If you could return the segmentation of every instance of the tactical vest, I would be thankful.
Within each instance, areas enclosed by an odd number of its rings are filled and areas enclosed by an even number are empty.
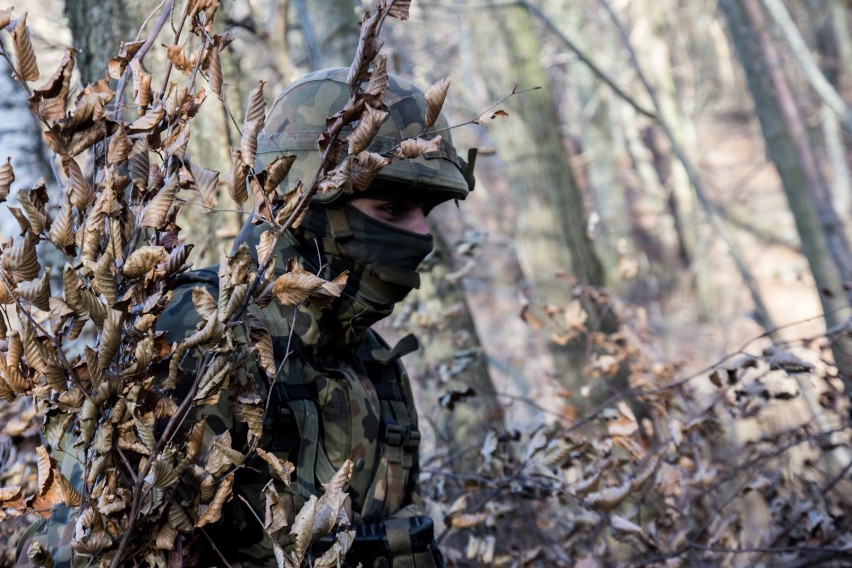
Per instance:
[[[260,447],[294,463],[295,478],[288,488],[276,481],[278,492],[292,497],[295,512],[312,495],[321,495],[323,483],[328,482],[345,460],[351,459],[355,466],[348,490],[352,507],[350,518],[354,524],[374,523],[394,517],[406,518],[421,514],[416,501],[420,435],[409,379],[400,360],[402,356],[416,350],[418,345],[413,335],[406,336],[392,349],[375,333],[369,330],[360,344],[319,350],[305,344],[292,329],[297,312],[273,302],[262,310],[253,305],[249,312],[262,320],[272,336],[277,373],[273,383],[256,363],[252,370],[258,392],[263,399],[269,398]],[[236,530],[257,544],[240,550],[241,554],[265,557],[267,549],[253,511],[264,511],[261,490],[271,478],[266,463],[256,455],[246,460],[246,467],[237,472],[234,489],[237,496],[229,504],[223,531]],[[215,294],[218,277],[216,268],[186,274],[174,297],[177,303],[180,291],[190,294],[193,285],[204,284]],[[247,436],[246,425],[225,420],[222,424],[231,429],[234,447],[241,450]]]

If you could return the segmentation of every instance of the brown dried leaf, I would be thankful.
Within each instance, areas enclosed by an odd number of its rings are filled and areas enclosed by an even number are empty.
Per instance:
[[[218,401],[220,391],[227,385],[227,381],[231,368],[226,357],[216,357],[206,368],[200,380],[198,390],[194,398],[195,404],[198,406],[214,404]],[[218,472],[211,471],[211,473],[217,474]]]
[[[141,226],[162,229],[167,221],[169,211],[175,200],[179,186],[179,176],[176,173],[168,178],[165,185],[145,207],[142,213]]]
[[[74,207],[81,211],[85,211],[89,205],[93,203],[95,198],[94,190],[87,181],[76,161],[67,154],[62,157],[63,168],[71,183],[70,201]]]
[[[241,141],[240,148],[243,159],[250,168],[254,168],[256,164],[257,144],[257,137],[261,129],[258,121],[253,121],[245,124]]]
[[[14,501],[21,498],[22,495],[21,490],[22,489],[20,485],[14,486],[8,486],[0,487],[0,504],[4,504],[10,501]]]
[[[157,443],[154,430],[155,422],[155,417],[153,412],[139,414],[134,414],[133,419],[136,431],[139,438],[148,450],[152,453],[156,451]]]
[[[104,372],[111,364],[113,358],[119,349],[121,341],[122,329],[125,313],[117,310],[110,309],[104,321],[103,329],[100,343],[98,351],[98,362],[100,372]]]
[[[374,61],[374,67],[371,73],[369,81],[364,90],[368,94],[380,100],[389,86],[387,70],[387,57],[383,54],[379,54]]]
[[[173,550],[176,539],[178,535],[178,530],[169,522],[165,522],[157,533],[155,541],[155,545],[158,550]]]
[[[50,311],[50,300],[51,296],[50,285],[50,275],[51,269],[48,265],[45,269],[44,275],[40,278],[31,281],[19,284],[16,290],[20,297],[26,300],[39,309],[46,312]]]
[[[188,75],[192,67],[191,63],[185,52],[184,47],[177,45],[167,45],[167,59],[173,63],[176,68],[185,74]]]
[[[628,483],[617,487],[610,487],[588,495],[585,501],[586,506],[598,511],[609,511],[613,509],[626,499],[631,492],[631,485]]]
[[[36,81],[39,77],[39,72],[30,37],[29,29],[26,23],[27,15],[26,12],[18,21],[15,27],[11,29],[11,34],[15,47],[17,58],[15,68],[16,74],[24,81]]]
[[[211,91],[215,93],[221,101],[223,98],[223,75],[221,66],[220,53],[218,46],[214,44],[210,49],[208,60],[208,80],[210,85]]]
[[[0,203],[7,199],[11,186],[15,179],[14,172],[11,163],[11,158],[7,156],[7,162],[0,167]]]
[[[179,477],[173,466],[162,458],[158,458],[154,462],[148,474],[145,478],[145,482],[156,488],[163,489],[167,488],[177,483]]]
[[[53,482],[53,473],[54,465],[53,460],[50,456],[46,447],[42,446],[38,446],[36,449],[37,459],[37,465],[38,487],[39,494],[45,494]]]
[[[216,316],[218,310],[217,301],[207,289],[201,286],[197,286],[192,289],[192,301],[195,308],[202,320],[207,320]]]
[[[104,253],[95,265],[93,270],[94,278],[93,284],[96,286],[98,292],[104,296],[109,306],[113,306],[116,301],[116,285],[114,273],[115,261],[114,255],[110,246]]]
[[[249,431],[248,439],[250,448],[254,448],[259,441],[263,433],[264,406],[263,401],[257,393],[239,396],[234,407],[234,415],[237,420],[246,424]]]
[[[506,111],[502,110],[498,110],[490,115],[483,114],[477,117],[473,122],[485,127],[492,121],[498,118],[508,117],[509,115]]]
[[[441,111],[450,83],[450,79],[445,77],[435,83],[428,88],[424,95],[427,107],[425,118],[426,128],[433,126]]]
[[[268,230],[261,234],[256,250],[257,250],[258,264],[263,266],[271,259],[275,249],[275,245],[278,239],[274,231]]]
[[[250,123],[256,123],[258,132],[263,129],[265,122],[265,102],[263,94],[264,81],[258,81],[257,86],[250,92],[244,123],[244,131]]]
[[[130,63],[133,79],[134,98],[137,105],[144,111],[150,105],[152,98],[151,87],[152,75],[144,70],[138,59],[132,59]]]
[[[389,163],[390,159],[377,154],[364,151],[358,155],[349,177],[351,182],[352,187],[356,190],[363,191],[367,189],[381,169]]]
[[[166,115],[166,112],[162,105],[149,110],[142,116],[137,119],[127,127],[130,132],[135,133],[151,133]]]
[[[251,349],[261,367],[269,378],[276,376],[276,367],[273,349],[273,344],[272,337],[264,322],[260,319],[254,316],[247,318],[250,328],[250,337],[252,344]]]
[[[292,475],[295,471],[295,467],[291,462],[279,458],[273,453],[264,451],[261,447],[256,450],[260,457],[264,459],[270,467],[270,470],[275,477],[282,481],[288,486]]]
[[[144,246],[133,251],[127,259],[122,267],[123,274],[128,278],[137,278],[143,276],[166,258],[165,248],[161,246]]]
[[[347,138],[349,154],[357,154],[369,147],[384,121],[387,117],[389,113],[378,110],[370,106],[367,106],[361,116],[356,127]]]
[[[48,201],[47,192],[43,177],[41,178],[32,190],[18,192],[18,199],[27,218],[30,228],[35,234],[39,234],[51,224],[45,207]]]
[[[294,548],[293,553],[295,557],[294,566],[300,566],[306,552],[311,543],[312,532],[318,501],[316,495],[311,495],[309,499],[303,506],[295,517],[290,533],[292,537]]]
[[[267,175],[263,189],[265,193],[271,193],[278,187],[289,172],[292,165],[296,159],[296,155],[278,155],[267,167]],[[285,193],[285,190],[280,193]]]
[[[411,0],[393,0],[392,5],[389,10],[387,15],[398,19],[404,21],[409,19],[409,13],[411,2]]]
[[[194,527],[201,527],[217,521],[221,516],[223,505],[232,498],[232,490],[235,474],[231,473],[220,482],[215,495],[212,501],[203,512],[196,522]]]
[[[420,138],[406,139],[401,142],[399,148],[394,152],[394,156],[401,159],[408,158],[415,158],[419,157],[425,153],[432,152],[436,152],[440,149],[441,136],[435,136],[434,138],[428,139]]]
[[[148,149],[147,137],[144,136],[137,139],[133,144],[129,157],[129,175],[135,186],[141,190],[145,190],[148,184],[150,163]]]
[[[77,128],[92,121],[99,122],[104,118],[106,112],[104,107],[114,98],[115,94],[110,87],[106,79],[102,79],[94,83],[88,85],[78,97],[75,103],[75,108],[72,116],[64,128]]]
[[[309,272],[305,271],[299,267],[295,267],[293,270],[282,275],[277,278],[272,287],[272,294],[282,305],[289,306],[297,306],[303,302],[315,291],[320,288],[325,281],[321,278]]]
[[[9,25],[11,21],[11,14],[14,8],[10,7],[5,9],[0,10],[0,30],[1,30]]]
[[[623,517],[616,515],[612,515],[610,519],[612,528],[617,536],[626,536],[630,535],[641,536],[644,534],[641,527]]]
[[[218,192],[219,172],[207,169],[197,165],[191,162],[190,168],[197,190],[202,198],[204,205],[210,208],[215,208],[218,202]]]
[[[49,235],[50,240],[61,250],[72,255],[75,249],[75,236],[72,227],[72,221],[73,211],[70,201],[66,200],[62,208],[54,220]]]
[[[79,314],[85,311],[82,303],[81,292],[83,288],[83,284],[74,268],[70,264],[66,264],[63,271],[63,286],[65,302],[70,308]]]
[[[18,238],[16,244],[4,252],[0,263],[7,276],[11,277],[13,283],[17,283],[33,279],[40,273],[40,266],[36,252],[36,245],[39,239],[33,233],[27,232],[22,238]]]
[[[313,304],[322,309],[330,305],[333,300],[339,297],[342,293],[348,280],[348,272],[344,272],[331,281],[326,281],[310,295],[310,299]]]
[[[232,151],[233,168],[226,176],[226,183],[230,197],[238,204],[241,205],[248,199],[248,193],[246,185],[248,176],[247,171],[248,167],[242,157],[242,152],[236,149]]]
[[[264,530],[268,535],[272,536],[287,525],[287,511],[275,488],[275,484],[271,481],[264,486],[262,492],[265,496]],[[272,538],[273,542],[277,539]]]
[[[125,162],[134,146],[134,143],[128,138],[123,122],[118,127],[110,139],[108,149],[107,160],[108,164],[113,165]],[[146,172],[146,180],[147,178],[147,170]]]

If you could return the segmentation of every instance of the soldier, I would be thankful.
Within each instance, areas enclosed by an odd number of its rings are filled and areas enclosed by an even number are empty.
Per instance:
[[[262,397],[268,395],[268,383],[273,383],[261,447],[295,463],[295,480],[288,488],[279,483],[277,490],[291,500],[292,511],[317,493],[347,458],[355,464],[348,490],[351,510],[349,517],[358,535],[345,561],[352,566],[443,566],[443,561],[434,541],[432,520],[424,516],[417,497],[419,435],[414,399],[400,357],[418,348],[412,335],[390,348],[369,327],[392,312],[394,305],[420,284],[416,268],[434,246],[425,217],[437,205],[450,199],[464,199],[472,187],[471,168],[457,156],[446,131],[438,151],[415,159],[395,160],[383,169],[365,192],[350,196],[340,191],[315,196],[299,227],[284,234],[275,253],[279,265],[294,257],[308,270],[329,280],[348,270],[348,281],[341,297],[324,309],[307,303],[294,310],[274,303],[251,312],[265,322],[273,336],[278,373],[273,382],[256,368],[254,376]],[[268,163],[281,154],[298,156],[282,188],[295,179],[310,180],[319,165],[318,134],[324,130],[326,118],[342,108],[348,98],[347,68],[316,71],[291,84],[273,103],[258,143],[258,160]],[[252,459],[237,473],[233,498],[224,512],[224,520],[208,531],[228,533],[229,539],[216,539],[221,553],[232,565],[274,563],[271,544],[263,535],[257,515],[264,511],[261,490],[271,479],[264,461]],[[423,90],[393,75],[384,98],[388,115],[369,151],[383,152],[424,131],[426,108]],[[178,288],[174,301],[161,318],[161,328],[175,330],[174,342],[182,330],[194,331],[197,318],[191,303],[191,284]],[[219,433],[229,430],[236,450],[246,439],[245,425],[235,421],[226,400],[212,409],[207,424]],[[248,222],[234,244],[256,244],[261,229]],[[194,272],[189,279],[216,284],[217,270]],[[439,121],[433,129],[445,129],[446,121]],[[215,563],[217,558],[208,554],[205,560]]]
[[[444,130],[438,150],[414,159],[396,160],[382,169],[366,191],[352,196],[339,191],[315,195],[299,226],[282,235],[275,252],[278,267],[296,258],[304,269],[330,280],[346,271],[349,277],[342,295],[326,308],[307,302],[294,309],[272,302],[262,309],[252,305],[246,317],[260,318],[273,337],[277,374],[269,378],[258,363],[250,362],[247,371],[232,377],[230,386],[215,405],[202,407],[189,423],[206,415],[207,435],[230,435],[232,447],[248,455],[245,466],[236,471],[232,498],[224,507],[221,521],[203,528],[209,540],[201,538],[183,554],[186,565],[276,565],[273,547],[260,522],[265,508],[262,489],[273,479],[265,462],[254,452],[248,452],[247,425],[235,418],[234,401],[248,382],[252,382],[267,405],[260,448],[295,464],[295,478],[288,486],[275,479],[275,487],[292,516],[349,459],[354,465],[348,489],[348,515],[357,537],[345,560],[348,566],[443,566],[443,560],[434,540],[432,520],[424,515],[418,498],[418,456],[420,437],[410,383],[399,358],[417,349],[417,341],[410,335],[391,348],[369,327],[392,312],[394,305],[420,284],[417,267],[433,247],[425,215],[441,202],[465,198],[473,185],[471,167],[458,157]],[[261,166],[284,154],[298,156],[282,186],[283,191],[297,179],[312,180],[321,160],[317,142],[328,117],[342,108],[348,99],[347,68],[316,71],[291,84],[273,103],[258,141],[258,160]],[[369,150],[382,153],[425,131],[426,104],[423,91],[399,77],[391,76],[383,99],[388,115]],[[200,318],[192,303],[192,288],[204,286],[216,296],[219,270],[215,267],[187,273],[176,288],[173,300],[158,322],[171,344],[194,332]],[[44,535],[38,538],[61,567],[72,563],[68,542],[73,521],[57,512]],[[233,245],[254,251],[263,227],[247,223]],[[186,376],[193,376],[198,358],[188,357],[180,362]],[[320,553],[334,541],[330,537],[314,546],[311,553]],[[19,551],[19,565],[27,565],[27,546]],[[444,129],[447,123],[441,118],[427,133]],[[182,400],[182,387],[193,381],[184,379],[173,395]]]

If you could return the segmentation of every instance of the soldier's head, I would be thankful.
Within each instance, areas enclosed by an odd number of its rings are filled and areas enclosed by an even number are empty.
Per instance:
[[[313,199],[301,225],[291,233],[304,247],[303,262],[320,259],[315,268],[325,264],[335,270],[349,270],[348,295],[376,306],[391,306],[420,284],[416,268],[433,247],[425,217],[434,207],[445,201],[464,199],[473,187],[471,168],[455,152],[445,118],[439,117],[432,127],[426,128],[427,107],[423,90],[396,76],[390,74],[388,87],[382,98],[387,116],[367,151],[385,155],[406,139],[420,136],[427,139],[440,135],[441,139],[436,150],[415,158],[393,159],[383,167],[364,191],[348,191],[338,188],[318,193]],[[296,155],[296,160],[280,189],[291,188],[297,178],[309,185],[320,165],[319,135],[325,128],[327,119],[343,108],[349,98],[348,68],[339,68],[313,72],[291,84],[274,102],[268,114],[264,130],[258,139],[258,161],[268,163],[280,155]],[[341,139],[352,131],[346,128]]]

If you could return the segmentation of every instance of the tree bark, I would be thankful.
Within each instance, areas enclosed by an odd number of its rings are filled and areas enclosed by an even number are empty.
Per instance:
[[[504,123],[493,129],[498,151],[505,164],[510,187],[514,188],[518,220],[516,234],[519,258],[525,277],[531,286],[535,303],[566,307],[574,298],[572,286],[556,275],[565,271],[581,285],[601,286],[604,282],[604,270],[587,232],[587,209],[563,144],[559,127],[561,120],[554,104],[548,78],[541,64],[539,40],[528,9],[520,6],[504,8],[494,13],[505,42],[505,52],[495,56],[493,22],[479,28],[479,59],[484,76],[508,78],[507,92],[494,92],[491,97],[505,96],[513,83],[520,88],[542,87],[506,103],[510,115]],[[550,350],[562,387],[577,393],[588,382],[582,372],[586,357],[586,342],[575,340],[564,346],[549,342]],[[595,399],[601,394],[598,387],[608,390],[607,385],[593,385]],[[590,308],[590,323],[598,317]]]
[[[842,224],[833,209],[831,201],[815,172],[805,135],[793,100],[785,90],[786,86],[781,68],[773,68],[777,59],[767,51],[771,46],[761,19],[762,14],[753,0],[718,0],[725,15],[741,62],[744,68],[769,155],[779,172],[787,199],[794,217],[804,252],[816,282],[828,331],[834,333],[833,354],[848,394],[852,392],[852,340],[842,330],[852,316],[849,297],[852,291],[848,286],[850,279],[843,264],[852,261],[852,257],[838,258],[834,246],[845,247],[837,242],[843,235]]]

